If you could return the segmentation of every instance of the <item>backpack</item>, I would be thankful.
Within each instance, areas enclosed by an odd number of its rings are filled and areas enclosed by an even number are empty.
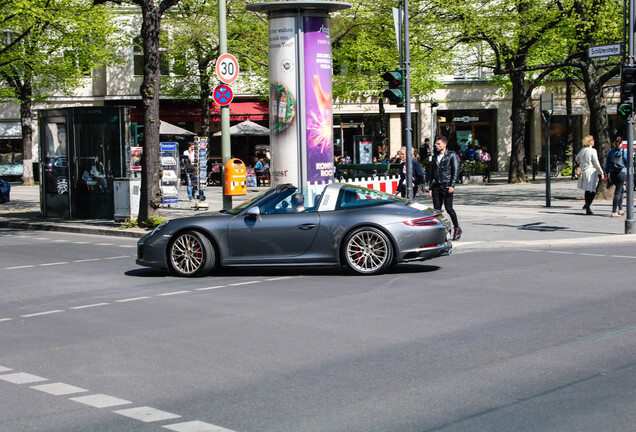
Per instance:
[[[618,172],[622,170],[625,165],[624,162],[622,149],[616,149],[608,155],[608,167],[611,172]]]

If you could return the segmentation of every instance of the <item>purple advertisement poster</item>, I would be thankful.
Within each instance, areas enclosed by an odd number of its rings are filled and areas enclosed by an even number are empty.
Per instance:
[[[333,151],[332,80],[332,61],[328,17],[304,16],[303,22],[305,101],[307,181],[312,182],[333,179]]]

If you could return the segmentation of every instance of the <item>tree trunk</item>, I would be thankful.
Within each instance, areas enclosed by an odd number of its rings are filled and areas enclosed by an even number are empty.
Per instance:
[[[512,128],[512,144],[509,171],[509,183],[527,182],[525,171],[525,151],[524,147],[525,137],[526,109],[525,72],[516,71],[510,74],[510,78],[512,82],[512,112],[511,116]]]
[[[23,185],[27,186],[34,185],[33,168],[33,152],[32,148],[33,144],[33,132],[31,116],[32,112],[32,88],[29,81],[22,86],[20,94],[20,111],[22,136],[23,158],[23,175],[22,177]]]
[[[142,8],[143,21],[141,31],[141,36],[143,41],[144,59],[144,77],[140,90],[144,112],[144,135],[142,163],[142,172],[140,200],[139,221],[146,221],[152,216],[157,214],[157,210],[162,202],[160,187],[160,131],[160,83],[159,38],[161,13],[160,8],[148,2]]]
[[[574,120],[572,102],[572,79],[568,76],[566,79],[566,147],[570,154],[570,159],[569,161],[572,167],[572,175],[574,176],[575,171],[574,164],[575,166],[574,139]]]

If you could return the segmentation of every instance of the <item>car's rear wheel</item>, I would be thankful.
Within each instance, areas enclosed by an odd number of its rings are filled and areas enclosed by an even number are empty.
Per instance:
[[[172,271],[181,276],[191,277],[200,276],[209,273],[214,266],[215,262],[215,252],[210,240],[200,233],[195,231],[188,231],[178,235],[171,244],[169,250],[169,259]]]
[[[371,275],[383,273],[391,265],[393,257],[393,249],[391,243],[386,235],[381,231],[375,228],[369,227],[364,227],[352,231],[346,238],[344,244],[344,257],[347,264],[350,269],[358,274]]]

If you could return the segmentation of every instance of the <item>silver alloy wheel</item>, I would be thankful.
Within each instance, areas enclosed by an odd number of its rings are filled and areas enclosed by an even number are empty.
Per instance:
[[[349,235],[346,242],[345,257],[348,264],[351,269],[358,273],[365,274],[376,274],[382,272],[390,265],[392,257],[392,251],[390,243],[385,235],[379,230],[372,228],[365,228],[355,231]]]
[[[171,265],[175,272],[183,276],[196,276],[208,272],[214,263],[214,251],[208,239],[202,235],[196,232],[187,232],[181,234],[175,239],[170,248],[170,259]]]

